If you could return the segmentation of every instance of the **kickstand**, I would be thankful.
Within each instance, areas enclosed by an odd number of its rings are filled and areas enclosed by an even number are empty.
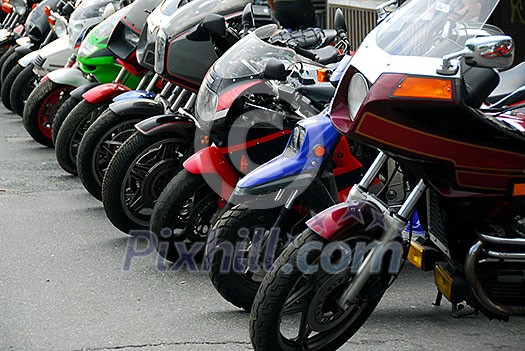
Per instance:
[[[433,301],[433,305],[436,306],[440,306],[441,304],[442,299],[443,295],[440,291],[438,291],[435,301],[434,303]]]
[[[459,318],[471,315],[477,315],[478,313],[479,312],[475,309],[466,309],[464,304],[453,303],[452,306],[452,317],[457,318]]]

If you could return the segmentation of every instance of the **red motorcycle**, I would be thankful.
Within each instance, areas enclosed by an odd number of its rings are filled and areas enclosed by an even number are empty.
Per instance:
[[[439,293],[437,303],[444,295],[452,304],[465,303],[492,319],[507,320],[509,316],[525,315],[525,144],[525,115],[519,112],[525,105],[482,107],[489,94],[497,87],[500,77],[494,68],[507,69],[513,63],[514,40],[504,35],[488,36],[482,27],[498,4],[498,0],[470,1],[468,8],[459,0],[444,2],[410,1],[369,34],[353,58],[332,102],[331,116],[334,126],[345,136],[382,150],[359,184],[353,187],[346,202],[329,208],[307,222],[309,228],[285,249],[263,281],[254,302],[250,323],[251,340],[256,350],[334,350],[351,338],[367,320],[392,282],[396,278],[405,259],[423,271],[433,271]],[[373,180],[388,160],[394,160],[402,172],[407,193],[400,207],[389,207],[384,197],[375,195],[369,190]],[[403,239],[402,232],[416,208],[427,235],[415,241]]]

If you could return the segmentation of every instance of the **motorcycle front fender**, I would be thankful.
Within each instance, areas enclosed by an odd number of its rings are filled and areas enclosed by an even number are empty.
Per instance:
[[[211,146],[198,151],[183,163],[183,167],[190,173],[203,175],[205,179],[215,192],[219,193],[222,199],[229,199],[235,185],[239,179],[238,175],[231,162],[225,157],[225,149],[221,149],[215,146]],[[213,177],[207,177],[211,175]]]
[[[15,44],[16,42],[16,37],[13,32],[4,29],[0,31],[0,46],[2,46],[8,44]]]
[[[100,85],[94,87],[82,95],[83,99],[87,101],[92,104],[96,104],[110,101],[116,96],[125,92],[130,91],[130,88],[119,83],[108,83]]]
[[[33,62],[34,59],[38,56],[39,52],[39,50],[35,50],[37,51],[32,51],[24,55],[17,63],[23,67],[26,67]]]
[[[193,140],[195,133],[196,127],[194,123],[191,119],[179,114],[175,115],[172,114],[168,115],[159,115],[148,118],[136,124],[135,128],[144,135],[150,136],[162,133],[168,132],[182,139],[189,140]]]
[[[109,105],[109,107],[115,114],[119,115],[126,114],[130,114],[148,116],[154,116],[159,115],[164,113],[164,105],[160,102],[152,100],[144,99],[136,99],[134,100],[127,100],[115,102]]]
[[[21,56],[24,56],[30,53],[35,51],[36,47],[36,45],[32,43],[28,43],[28,44],[22,46],[18,46],[15,50],[15,52]]]
[[[70,94],[70,96],[80,101],[81,100],[83,99],[83,94],[85,93],[94,87],[98,86],[99,84],[98,82],[94,82],[92,83],[86,84],[74,89]]]
[[[20,46],[24,46],[30,44],[31,42],[30,38],[25,36],[23,37],[17,38],[15,41],[16,45]]]
[[[379,238],[383,232],[385,220],[383,215],[376,205],[368,201],[349,201],[329,207],[306,222],[306,225],[312,230],[324,238],[331,241],[343,241],[355,235],[355,233],[361,233],[365,232],[371,235],[375,238]]]
[[[62,68],[51,72],[47,74],[47,78],[53,82],[57,84],[68,85],[75,87],[79,87],[83,85],[93,83],[85,77],[82,71],[77,68]]]
[[[123,93],[114,97],[113,102],[125,101],[125,100],[146,99],[151,99],[151,100],[155,98],[155,94],[152,92],[145,90],[132,90]]]

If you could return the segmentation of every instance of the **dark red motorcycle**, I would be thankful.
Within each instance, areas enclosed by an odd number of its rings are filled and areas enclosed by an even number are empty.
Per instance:
[[[433,271],[439,292],[438,303],[443,295],[453,304],[464,303],[492,319],[508,320],[509,316],[525,315],[525,117],[519,110],[525,105],[483,107],[486,99],[499,83],[498,69],[508,69],[513,60],[514,44],[512,38],[502,35],[488,36],[482,27],[498,4],[498,0],[470,1],[468,7],[460,0],[444,2],[410,1],[369,34],[353,58],[332,102],[331,115],[333,124],[346,136],[382,150],[360,183],[353,187],[346,202],[329,208],[307,222],[309,228],[285,249],[263,281],[254,303],[250,320],[251,340],[256,350],[334,350],[351,338],[367,320],[400,270],[405,259],[424,271]],[[402,171],[406,192],[405,201],[399,207],[388,207],[385,197],[376,195],[369,190],[373,180],[388,160],[394,160]],[[415,241],[403,239],[402,232],[416,208],[427,235]]]

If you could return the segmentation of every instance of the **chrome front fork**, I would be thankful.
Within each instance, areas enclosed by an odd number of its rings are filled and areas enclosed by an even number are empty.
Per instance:
[[[374,203],[382,212],[384,219],[384,226],[383,233],[379,239],[375,241],[373,246],[368,255],[360,266],[350,285],[343,293],[338,302],[339,306],[344,309],[354,302],[361,291],[372,275],[372,270],[378,267],[377,262],[381,263],[384,253],[388,251],[390,244],[399,236],[405,227],[419,200],[424,193],[427,187],[422,179],[417,184],[412,190],[397,212],[392,213],[386,204],[372,194],[369,193],[368,190],[379,173],[384,164],[388,161],[389,157],[381,151],[360,182],[352,188],[347,201],[368,201]]]

